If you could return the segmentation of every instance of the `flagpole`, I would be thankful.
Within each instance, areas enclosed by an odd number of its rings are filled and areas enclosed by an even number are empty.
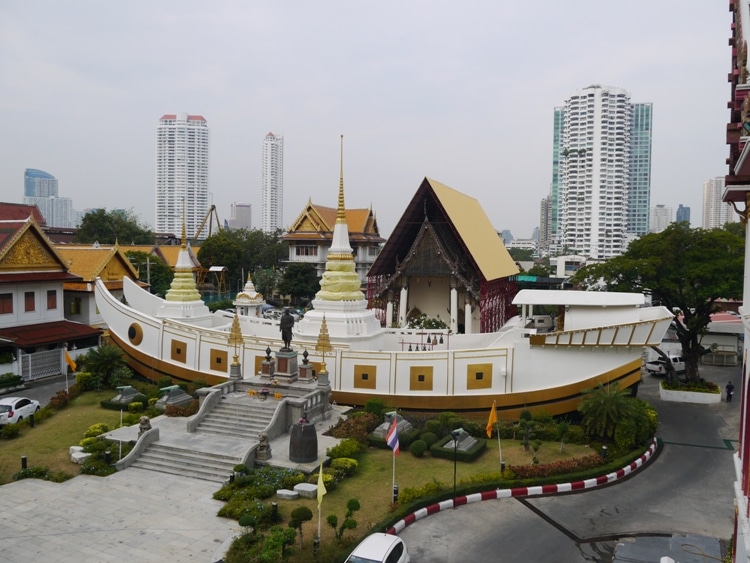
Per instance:
[[[499,453],[499,457],[500,469],[502,473],[503,467],[503,462],[501,445],[500,434],[500,430],[498,426],[497,433],[498,447]],[[496,401],[493,401],[493,412],[496,412]]]
[[[392,452],[392,491],[393,501],[395,505],[396,500],[395,495],[395,487],[396,483],[395,478],[395,458],[396,456],[395,447]]]

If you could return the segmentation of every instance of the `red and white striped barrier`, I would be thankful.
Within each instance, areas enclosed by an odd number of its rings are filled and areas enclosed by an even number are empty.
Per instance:
[[[527,487],[519,487],[508,489],[497,489],[458,497],[448,500],[428,506],[410,514],[397,522],[385,532],[396,536],[408,526],[421,519],[444,510],[471,503],[502,498],[535,496],[547,494],[554,494],[589,489],[614,482],[624,478],[642,467],[655,453],[657,446],[657,439],[653,438],[651,445],[643,455],[628,465],[613,473],[586,480],[567,483],[555,484]]]

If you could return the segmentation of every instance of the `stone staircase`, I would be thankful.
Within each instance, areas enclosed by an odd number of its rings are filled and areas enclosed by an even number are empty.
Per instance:
[[[221,483],[227,480],[229,475],[233,473],[233,467],[241,462],[241,458],[205,452],[201,452],[155,442],[146,449],[131,466],[170,474],[183,476]]]
[[[242,393],[225,395],[215,408],[211,410],[197,428],[197,432],[215,434],[234,437],[246,437],[252,440],[257,440],[259,433],[265,429],[269,424],[278,405],[277,401],[270,399],[263,401],[259,399],[252,399]]]
[[[279,403],[271,398],[264,401],[257,398],[251,398],[242,392],[223,396],[217,406],[208,413],[194,433],[186,434],[185,447],[177,445],[173,439],[168,445],[162,440],[151,443],[132,465],[134,467],[222,483],[233,473],[234,466],[242,462],[242,457],[237,455],[227,455],[216,453],[216,447],[200,447],[202,442],[214,445],[223,440],[247,440],[248,449],[258,440],[258,436],[269,424]]]

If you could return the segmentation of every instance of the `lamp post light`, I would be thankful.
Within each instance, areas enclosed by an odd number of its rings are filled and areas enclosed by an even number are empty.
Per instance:
[[[453,507],[455,510],[456,504],[456,485],[457,463],[457,447],[458,439],[460,434],[455,430],[450,432],[453,440],[454,446],[454,459],[453,498]]]

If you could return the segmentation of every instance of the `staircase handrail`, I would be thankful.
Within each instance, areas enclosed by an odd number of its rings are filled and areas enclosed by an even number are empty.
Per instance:
[[[115,463],[115,468],[120,471],[128,467],[137,460],[137,459],[146,449],[151,444],[159,440],[159,427],[154,427],[141,434],[131,450],[127,455]]]

